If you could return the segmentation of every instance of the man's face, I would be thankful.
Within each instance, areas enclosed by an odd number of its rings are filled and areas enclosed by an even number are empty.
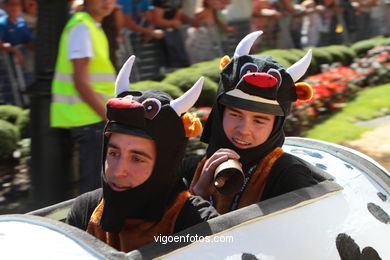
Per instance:
[[[105,176],[108,183],[113,190],[118,191],[123,191],[127,189],[136,187],[142,184],[151,176],[156,159],[156,146],[154,141],[152,140],[132,135],[117,133],[111,133],[109,138],[105,163]]]
[[[102,19],[110,14],[114,9],[116,5],[117,0],[88,0],[84,3],[86,3],[86,8],[90,15],[98,20]]]
[[[244,149],[255,147],[259,145],[264,143],[269,137],[274,125],[275,117],[274,115],[267,114],[256,112],[249,111],[230,106],[226,106],[224,111],[223,118],[223,126],[225,133],[227,137],[237,148]]]
[[[5,3],[4,4],[4,8],[10,18],[16,18],[22,11],[22,1],[20,0],[9,0]]]

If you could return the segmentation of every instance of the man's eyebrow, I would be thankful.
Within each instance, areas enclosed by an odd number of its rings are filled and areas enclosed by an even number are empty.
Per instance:
[[[132,153],[134,153],[145,157],[151,160],[153,160],[152,156],[147,153],[144,152],[139,150],[133,149],[129,151]]]
[[[255,115],[254,117],[258,119],[261,119],[269,121],[272,120],[268,117],[260,115]],[[228,109],[234,112],[241,114],[243,114],[242,112],[232,107],[228,106],[227,105],[227,109]]]
[[[128,152],[133,153],[134,153],[145,157],[151,160],[153,160],[152,156],[147,153],[146,153],[143,151],[135,149],[132,149]],[[119,147],[112,143],[108,143],[108,145],[106,145],[110,148],[119,149]]]
[[[242,112],[230,106],[227,106],[227,110],[228,109],[232,111],[237,113],[242,114]]]
[[[114,144],[110,143],[108,143],[107,146],[111,148],[119,149],[119,147]]]
[[[260,119],[270,121],[271,119],[269,117],[258,115],[253,116],[258,119]]]

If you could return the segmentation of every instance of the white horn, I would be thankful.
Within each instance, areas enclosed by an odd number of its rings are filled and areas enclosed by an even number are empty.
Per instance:
[[[238,57],[244,55],[248,55],[251,48],[253,44],[258,37],[263,34],[263,31],[259,30],[251,33],[247,35],[240,41],[235,50],[234,56],[232,57]]]
[[[292,77],[293,81],[294,82],[298,81],[305,73],[310,65],[312,56],[312,51],[311,49],[306,53],[307,54],[298,61],[292,65],[287,69],[286,70],[290,75]]]
[[[180,117],[182,113],[183,113],[187,112],[195,103],[199,97],[201,92],[204,81],[204,77],[200,77],[196,83],[185,93],[181,96],[176,99],[171,101],[170,105],[175,111]]]
[[[135,60],[135,56],[133,55],[128,58],[128,59],[124,64],[118,74],[115,84],[115,95],[116,97],[123,92],[131,90],[130,89],[130,81],[129,79],[134,61]]]

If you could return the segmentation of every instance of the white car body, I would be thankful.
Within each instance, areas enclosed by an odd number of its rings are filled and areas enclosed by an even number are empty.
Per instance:
[[[311,187],[301,189],[231,212],[209,221],[197,225],[179,233],[126,254],[119,252],[86,233],[52,218],[57,219],[63,218],[72,201],[65,202],[27,215],[0,215],[0,259],[149,259],[153,258],[170,259],[257,259],[265,260],[288,259],[325,259],[355,259],[362,253],[371,257],[361,259],[390,259],[390,200],[390,173],[366,155],[345,147],[315,140],[300,138],[287,138],[282,150],[293,154],[316,166],[321,168],[331,175],[329,179]]]

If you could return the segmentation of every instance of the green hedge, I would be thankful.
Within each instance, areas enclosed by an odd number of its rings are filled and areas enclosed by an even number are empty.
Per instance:
[[[376,38],[360,41],[353,44],[352,45],[351,47],[357,54],[359,56],[366,54],[368,50],[372,49],[374,47],[379,45],[380,39],[384,39],[381,37],[376,37]]]
[[[322,64],[331,64],[333,60],[332,59],[332,55],[327,52],[323,49],[319,48],[314,48],[313,50],[313,54],[312,56],[315,60],[317,64],[317,70],[318,72],[322,70],[320,68]]]
[[[294,53],[299,59],[303,57],[307,52],[307,50],[301,49],[289,49],[286,51]]]
[[[220,71],[219,66],[221,58],[218,58],[210,61],[198,63],[190,67],[194,69],[195,69],[198,74],[211,79],[213,81],[217,83],[219,82],[220,75]]]
[[[358,57],[356,52],[351,48],[348,46],[342,45],[338,45],[338,47],[340,50],[345,56],[347,61],[347,65],[351,64],[352,63],[354,59]]]
[[[328,46],[322,47],[319,48],[330,54],[332,58],[332,63],[337,62],[339,62],[344,65],[348,65],[348,58],[341,49],[340,47],[339,49],[339,45],[332,45]]]
[[[160,82],[148,80],[144,81],[142,81],[135,83],[131,84],[131,90],[143,91],[146,90],[150,89],[154,89],[166,92],[174,98],[176,98],[182,95],[183,91],[179,88],[171,84],[164,82]]]
[[[15,124],[18,128],[20,133],[20,137],[22,138],[26,138],[30,137],[29,124],[29,118],[30,110],[28,109],[24,109],[17,119],[15,123]]]
[[[13,151],[17,148],[17,144],[20,139],[20,136],[18,128],[9,122],[4,120],[0,120],[0,160],[7,159],[11,158],[12,156]]]
[[[380,45],[389,46],[390,44],[390,37],[384,37],[380,39],[379,38],[378,43]]]
[[[189,68],[181,69],[167,75],[167,77],[162,81],[179,87],[182,91],[186,91],[191,88],[198,79],[203,75],[197,70],[191,67]],[[203,88],[200,96],[195,106],[211,106],[213,102],[218,88],[218,84],[210,79],[205,77]]]
[[[283,67],[288,68],[298,60],[299,60],[298,55],[292,53],[288,53],[286,50],[278,49],[273,49],[275,50],[270,50],[259,53],[262,55],[267,55],[271,56],[274,60],[278,61]]]
[[[288,68],[299,60],[306,54],[309,49],[310,48],[306,49],[278,49],[270,50],[260,53],[263,55],[268,55],[272,56],[272,58],[280,63],[283,67]],[[316,73],[320,71],[320,69],[316,58],[314,53],[311,62],[311,64],[306,75],[311,75]],[[331,60],[331,56],[329,56],[329,60]]]
[[[312,54],[312,57],[310,65],[305,75],[311,75],[315,74],[319,72],[319,66],[316,59],[315,59]],[[311,49],[313,50],[313,48],[306,48],[308,49],[289,49],[289,51],[295,53],[299,58],[300,59]]]
[[[272,59],[278,60],[274,57],[283,57],[283,59],[287,61],[289,65],[293,64],[297,60],[297,56],[296,54],[288,53],[285,50],[281,49],[274,49],[272,50],[268,50],[261,53],[261,55],[269,55],[273,57],[274,58]]]
[[[7,121],[13,124],[15,124],[19,116],[22,114],[23,110],[22,108],[16,106],[10,105],[0,105],[0,119],[3,120]]]

